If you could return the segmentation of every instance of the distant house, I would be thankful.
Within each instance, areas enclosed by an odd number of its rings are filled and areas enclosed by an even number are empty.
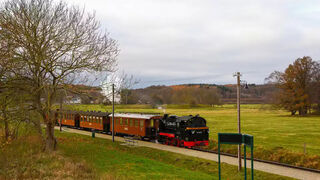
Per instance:
[[[65,103],[68,104],[81,104],[82,100],[81,102],[81,98],[76,96],[77,97],[70,97],[70,96],[66,98]]]

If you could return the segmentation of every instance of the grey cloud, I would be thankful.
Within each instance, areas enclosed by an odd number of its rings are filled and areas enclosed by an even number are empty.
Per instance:
[[[249,0],[240,1],[236,0],[203,0],[199,1],[193,0],[119,0],[115,1],[107,0],[69,0],[68,2],[86,7],[88,11],[95,10],[98,18],[101,22],[103,28],[107,28],[113,38],[117,39],[120,45],[121,53],[119,57],[119,68],[130,74],[134,75],[141,80],[141,87],[153,84],[196,83],[232,83],[236,82],[232,75],[235,71],[244,72],[244,78],[251,83],[263,83],[264,78],[274,70],[283,70],[296,58],[307,55],[316,60],[320,57],[319,47],[320,43],[320,2],[315,0],[308,1],[292,0],[267,0],[263,1]]]

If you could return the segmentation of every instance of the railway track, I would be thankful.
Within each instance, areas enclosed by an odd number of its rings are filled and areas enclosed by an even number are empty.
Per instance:
[[[254,158],[254,161],[259,162],[270,164],[286,167],[291,168],[307,171],[312,172],[319,173],[320,175],[320,170],[316,169],[309,168],[297,166],[292,165],[278,162],[265,160]],[[217,151],[207,150],[199,148],[195,148],[194,146],[193,150],[205,152],[209,153],[218,154],[218,152]],[[226,156],[233,157],[237,158],[239,156],[232,154],[228,153],[224,153],[222,152],[219,154]],[[247,157],[246,159],[249,160],[251,159]],[[242,158],[243,159],[244,159],[243,155]]]

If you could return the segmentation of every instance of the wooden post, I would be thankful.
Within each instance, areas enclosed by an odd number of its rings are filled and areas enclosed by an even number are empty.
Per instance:
[[[236,73],[237,79],[237,111],[238,127],[238,132],[240,135],[241,131],[240,110],[240,76],[241,76],[240,72],[238,72]],[[238,167],[238,171],[241,171],[241,145],[238,145],[238,159],[239,163]]]
[[[112,84],[112,140],[114,143],[114,84]]]

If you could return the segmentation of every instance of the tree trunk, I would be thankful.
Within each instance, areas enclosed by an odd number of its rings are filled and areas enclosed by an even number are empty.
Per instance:
[[[307,114],[307,111],[305,107],[301,108],[299,110],[299,115],[303,115],[302,116]]]
[[[5,131],[5,140],[7,141],[9,138],[10,134],[8,120],[7,121],[6,117],[4,117],[4,121]]]
[[[50,120],[48,123],[47,121],[46,128],[46,136],[47,134],[46,141],[46,146],[45,150],[51,152],[49,151],[53,151],[56,150],[56,146],[57,142],[55,137],[54,136],[54,125]]]

